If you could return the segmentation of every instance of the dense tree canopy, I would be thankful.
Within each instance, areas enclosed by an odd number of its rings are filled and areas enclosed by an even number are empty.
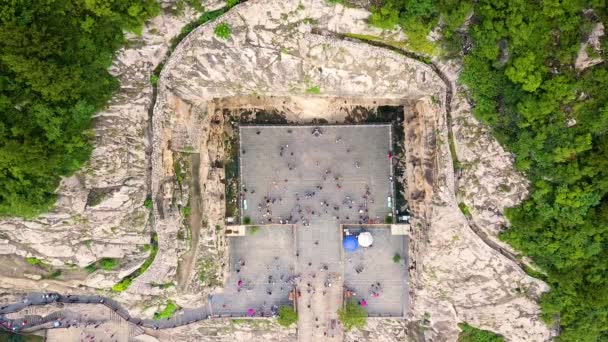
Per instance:
[[[153,0],[47,0],[43,1],[13,0],[0,4],[0,215],[33,216],[48,209],[54,201],[54,192],[61,176],[76,171],[88,157],[91,151],[91,115],[107,102],[118,83],[107,71],[114,53],[124,43],[123,30],[140,31],[144,19],[158,12],[158,4]]]
[[[606,1],[586,0],[557,1],[495,0],[465,1],[455,0],[387,0],[370,21],[386,28],[399,23],[407,32],[409,17],[420,17],[422,23],[435,23],[444,18],[444,48],[451,49],[466,40],[456,31],[469,13],[473,13],[466,38],[473,45],[466,52],[461,80],[468,88],[475,105],[474,114],[491,128],[500,142],[516,155],[516,168],[527,174],[532,184],[531,196],[525,202],[506,212],[512,226],[502,237],[515,247],[533,258],[546,274],[552,290],[540,299],[544,317],[549,323],[561,325],[560,341],[593,341],[608,340],[608,70],[605,62],[582,71],[575,70],[574,63],[580,47],[597,22],[607,25]],[[602,42],[603,52],[608,48],[605,36]],[[606,53],[596,52],[605,59]]]

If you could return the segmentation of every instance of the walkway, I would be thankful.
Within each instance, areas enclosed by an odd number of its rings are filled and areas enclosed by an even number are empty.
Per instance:
[[[185,325],[213,317],[210,307],[202,307],[194,309],[184,309],[182,314],[174,316],[168,319],[155,320],[149,319],[141,319],[130,315],[129,312],[112,299],[101,296],[77,295],[68,295],[66,296],[55,293],[31,293],[26,296],[19,302],[0,307],[0,327],[6,330],[20,331],[56,321],[61,317],[62,312],[56,312],[46,316],[27,316],[27,318],[9,319],[5,317],[6,314],[18,312],[32,305],[46,305],[56,303],[70,303],[93,304],[103,305],[109,308],[126,321],[137,326],[154,329],[163,329],[172,328]]]

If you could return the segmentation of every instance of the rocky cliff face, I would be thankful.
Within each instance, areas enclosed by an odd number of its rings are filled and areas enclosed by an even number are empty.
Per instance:
[[[165,8],[162,14],[146,23],[142,36],[129,35],[127,47],[118,52],[110,72],[120,80],[121,88],[114,96],[106,109],[96,114],[93,120],[95,129],[95,147],[91,158],[81,170],[72,176],[64,179],[57,191],[58,200],[51,213],[45,214],[32,220],[14,219],[3,219],[0,223],[0,254],[15,254],[25,257],[37,257],[55,266],[72,265],[83,267],[101,258],[120,258],[123,262],[119,271],[91,275],[83,282],[88,286],[106,288],[114,284],[119,277],[145,259],[147,253],[141,248],[150,242],[149,210],[142,205],[149,191],[149,110],[152,103],[152,89],[150,78],[152,71],[165,56],[170,40],[194,15],[188,12],[176,17],[169,8]],[[170,6],[170,2],[162,5]]]

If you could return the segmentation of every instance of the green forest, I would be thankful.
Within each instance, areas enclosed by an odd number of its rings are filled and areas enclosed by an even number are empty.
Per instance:
[[[389,0],[374,10],[371,23],[386,28],[399,24],[407,32],[413,29],[413,41],[423,41],[430,29],[442,22],[443,28],[442,52],[447,58],[464,52],[464,68],[460,80],[467,87],[474,106],[474,115],[492,129],[494,136],[516,156],[516,167],[527,175],[531,183],[531,194],[524,203],[506,212],[512,227],[500,237],[532,258],[541,270],[552,289],[540,299],[546,323],[560,325],[560,341],[608,341],[608,70],[605,62],[578,72],[573,66],[580,47],[597,23],[607,23],[606,1],[559,0],[480,0],[475,2],[454,0]],[[606,37],[601,41],[604,51],[586,50],[591,56],[606,58]],[[412,47],[421,46],[420,52],[428,52],[427,45],[416,43]],[[470,13],[469,25],[462,26]]]
[[[48,210],[54,203],[54,194],[62,175],[67,175],[79,169],[91,154],[93,137],[91,115],[106,105],[113,92],[119,88],[118,81],[108,73],[115,51],[125,43],[123,30],[139,33],[145,19],[160,13],[156,0],[47,0],[43,1],[13,0],[0,4],[0,216],[16,216],[31,217]]]

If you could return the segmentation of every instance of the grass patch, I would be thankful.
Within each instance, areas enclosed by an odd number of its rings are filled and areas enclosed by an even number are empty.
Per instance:
[[[116,269],[119,265],[119,263],[118,259],[110,258],[102,258],[98,263],[99,267],[104,270],[108,271]]]
[[[231,28],[227,23],[223,22],[219,24],[214,28],[214,32],[215,36],[221,39],[227,40],[230,38],[231,34]]]
[[[239,217],[239,184],[238,186],[239,178],[238,145],[237,131],[230,134],[225,131],[223,136],[225,149],[224,166],[225,177],[226,181],[225,186],[225,191],[226,217]]]
[[[44,268],[50,268],[50,265],[42,260],[35,257],[29,257],[25,259],[27,263],[33,266],[38,266]]]
[[[61,270],[57,269],[55,269],[50,273],[43,278],[50,279],[57,279],[61,276],[62,272]]]
[[[155,312],[153,318],[155,320],[167,319],[171,318],[180,307],[170,300],[168,300],[166,305],[164,309],[163,310],[159,312]]]
[[[316,86],[312,86],[306,89],[306,93],[309,94],[320,94],[321,91],[319,86],[318,85]]]
[[[500,335],[490,331],[478,329],[466,323],[461,323],[457,325],[462,330],[458,338],[458,342],[503,342],[505,341],[504,337]]]
[[[260,228],[259,226],[251,226],[253,227],[249,227],[248,232],[249,235],[254,235],[258,233]]]
[[[466,218],[470,219],[472,216],[469,208],[464,202],[460,202],[458,205],[458,206],[463,214],[464,214]]]
[[[186,171],[183,169],[188,169],[186,164],[184,160],[184,164],[182,167],[182,160],[181,155],[177,154],[177,158],[174,159],[173,167],[174,171],[175,178],[181,190],[184,181],[186,177]]]
[[[150,210],[152,210],[153,207],[153,203],[151,198],[149,197],[145,199],[144,203],[144,207]]]
[[[364,309],[357,303],[353,301],[349,301],[344,308],[338,310],[339,319],[342,323],[346,331],[350,331],[352,328],[361,329],[366,325],[367,315]]]
[[[184,217],[184,219],[188,219],[191,213],[191,208],[190,206],[186,206],[182,208],[182,213]]]
[[[281,306],[279,309],[277,321],[279,324],[285,327],[288,327],[297,322],[298,318],[298,316],[293,307],[289,306]]]
[[[378,36],[361,34],[351,33],[346,33],[345,36],[347,37],[365,41],[381,43],[406,52],[409,52],[417,56],[417,59],[430,64],[431,60],[428,56],[419,54],[425,52],[414,49],[407,41],[399,41],[388,39]],[[433,55],[435,52],[433,49]]]
[[[114,292],[121,292],[126,290],[130,285],[135,278],[144,273],[154,260],[158,251],[158,238],[156,233],[153,233],[150,245],[150,253],[148,257],[144,263],[135,271],[126,277],[121,280],[120,282],[113,286],[111,290]]]
[[[452,160],[453,164],[453,168],[455,171],[460,170],[462,169],[462,165],[459,161],[457,156],[455,147],[454,142],[453,133],[450,129],[448,136],[449,147]]]
[[[92,264],[86,266],[84,269],[88,274],[92,273],[98,269],[96,263],[92,263]]]
[[[217,274],[216,266],[211,258],[206,258],[200,262],[198,269],[198,277],[201,283],[206,286],[211,287],[222,286],[221,282]]]

